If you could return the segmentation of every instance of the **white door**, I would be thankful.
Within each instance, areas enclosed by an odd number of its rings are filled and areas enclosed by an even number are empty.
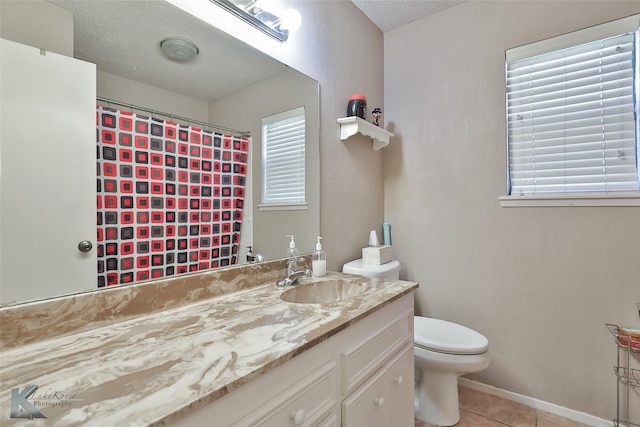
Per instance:
[[[0,304],[51,297],[96,287],[96,126],[95,122],[96,80],[96,65],[6,40],[0,41]],[[85,240],[90,241],[94,248],[87,252],[78,251],[78,243]]]

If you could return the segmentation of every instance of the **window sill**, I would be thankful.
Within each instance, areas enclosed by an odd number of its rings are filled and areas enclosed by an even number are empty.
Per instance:
[[[296,203],[294,204],[262,204],[258,205],[258,211],[283,211],[304,210],[308,210],[308,203]]]
[[[625,207],[640,206],[640,192],[633,192],[633,193],[590,195],[581,194],[563,195],[514,196],[503,196],[499,197],[501,207],[569,207],[573,206],[582,207],[594,207],[598,206],[607,207]]]

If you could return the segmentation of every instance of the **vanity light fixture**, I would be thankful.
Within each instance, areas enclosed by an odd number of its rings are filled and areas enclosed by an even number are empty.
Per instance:
[[[165,55],[172,59],[180,61],[187,61],[199,54],[199,48],[191,41],[184,38],[171,36],[164,39],[160,42],[161,49]]]
[[[265,1],[255,0],[208,0],[221,7],[240,19],[257,29],[281,42],[287,41],[290,31],[294,31],[300,27],[301,19],[299,12],[294,9],[290,9],[282,11],[272,8],[270,3],[270,10],[265,10]]]

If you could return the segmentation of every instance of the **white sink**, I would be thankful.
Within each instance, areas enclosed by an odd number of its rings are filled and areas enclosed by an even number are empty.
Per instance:
[[[351,280],[341,279],[320,281],[299,285],[287,290],[280,295],[281,299],[288,302],[297,303],[309,303],[324,304],[333,303],[349,299],[360,295],[369,288],[369,284]]]

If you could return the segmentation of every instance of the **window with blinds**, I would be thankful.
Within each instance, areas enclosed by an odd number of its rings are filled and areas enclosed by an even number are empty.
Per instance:
[[[304,106],[295,109],[262,119],[262,161],[263,165],[262,203],[266,205],[300,205],[306,203],[305,188],[305,115]]]
[[[638,170],[639,135],[638,118],[638,97],[640,80],[638,72],[638,26],[640,14],[592,28],[506,51],[506,107],[509,175],[509,194],[515,196],[532,196],[544,194],[608,194],[618,192],[636,192],[640,190]]]

